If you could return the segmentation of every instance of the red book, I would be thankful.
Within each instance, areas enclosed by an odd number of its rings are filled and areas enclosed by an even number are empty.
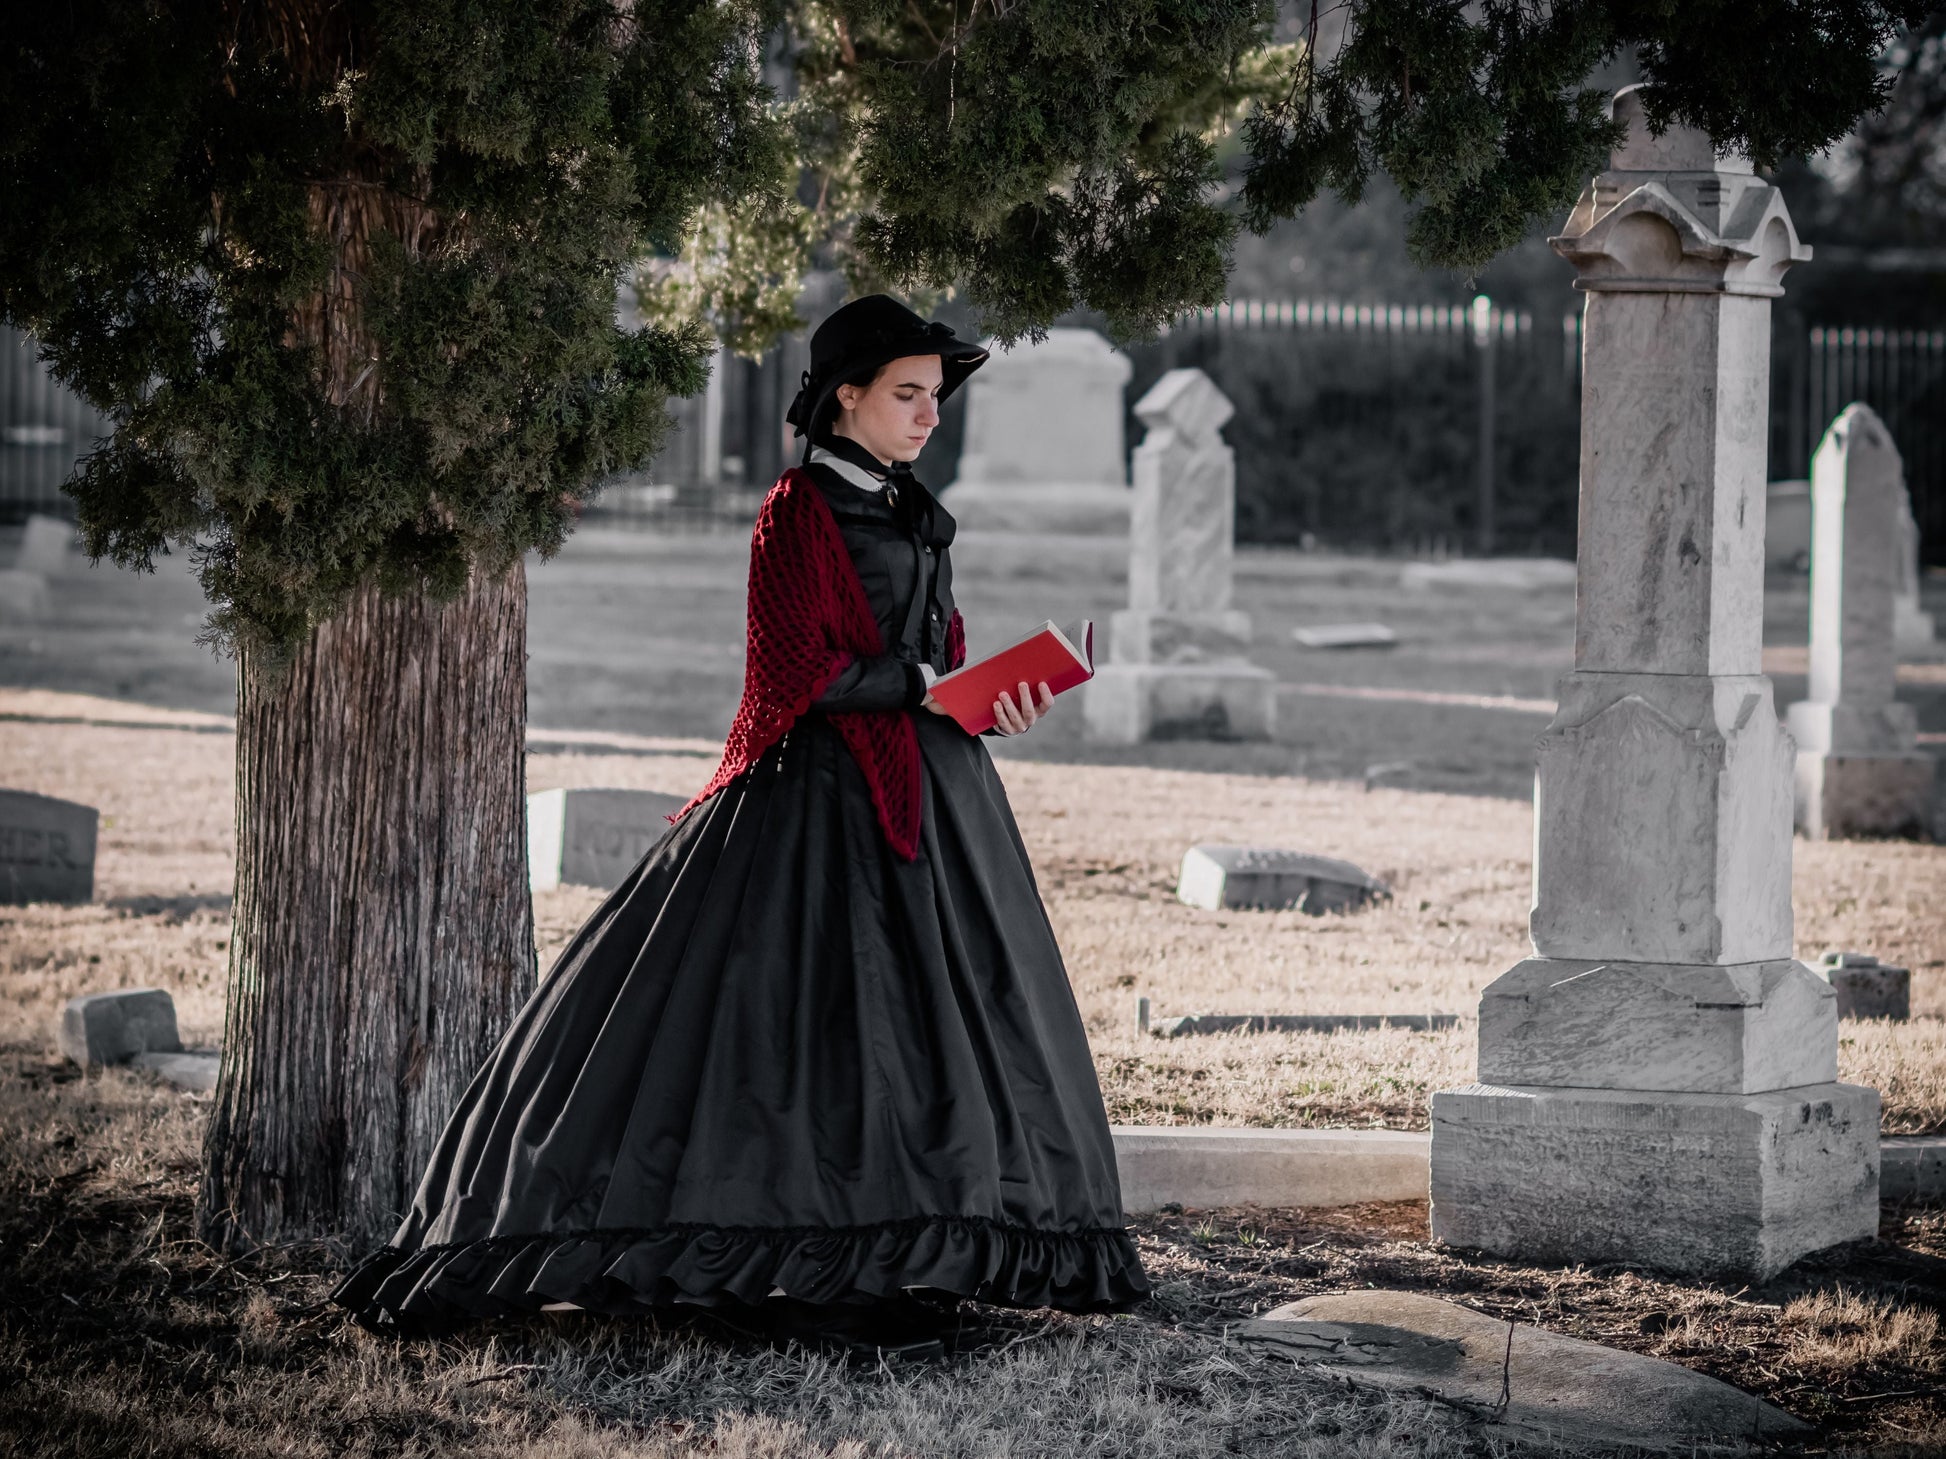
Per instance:
[[[1018,700],[1020,684],[1025,681],[1031,694],[1038,694],[1038,686],[1043,680],[1056,696],[1092,678],[1092,622],[1083,622],[1083,647],[1079,650],[1051,620],[1021,641],[933,681],[930,693],[968,733],[979,734],[995,725],[994,705],[1003,690]]]

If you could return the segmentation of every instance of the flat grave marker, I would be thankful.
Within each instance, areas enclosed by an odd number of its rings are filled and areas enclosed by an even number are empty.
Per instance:
[[[1391,895],[1385,884],[1351,863],[1329,857],[1278,848],[1206,844],[1192,847],[1183,858],[1176,895],[1182,903],[1210,910],[1245,908],[1272,910],[1296,908],[1312,915],[1354,909]]]

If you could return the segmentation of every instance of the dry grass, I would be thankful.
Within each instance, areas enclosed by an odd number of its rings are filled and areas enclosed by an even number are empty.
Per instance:
[[[1529,807],[1503,800],[1282,778],[1007,760],[1000,765],[1069,966],[1113,1118],[1127,1122],[1424,1127],[1429,1092],[1471,1078],[1473,1031],[1247,1035],[1163,1041],[1135,1034],[1133,999],[1146,994],[1157,1012],[1472,1012],[1480,987],[1525,954],[1531,825]],[[0,782],[83,800],[104,811],[96,902],[88,907],[0,909],[0,1040],[52,1048],[52,1027],[65,998],[104,987],[158,985],[174,992],[186,1041],[212,1043],[220,1035],[232,853],[231,740],[215,719],[44,691],[0,691]],[[1840,1076],[1880,1088],[1887,1132],[1946,1131],[1946,861],[1946,847],[1904,842],[1797,842],[1795,854],[1798,949],[1807,958],[1834,946],[1869,951],[1913,968],[1915,1020],[1905,1024],[1846,1023],[1841,1040]],[[1301,845],[1355,861],[1392,883],[1392,901],[1355,914],[1203,913],[1173,900],[1176,863],[1187,844],[1224,839]],[[531,754],[530,786],[615,785],[688,793],[714,768],[711,746],[662,740],[655,753]],[[543,969],[599,900],[598,892],[570,887],[535,898]]]
[[[1507,1451],[1457,1417],[1416,1399],[1353,1393],[1334,1380],[1295,1374],[1286,1362],[1226,1345],[1220,1332],[1174,1326],[1159,1313],[1117,1319],[987,1313],[988,1337],[949,1361],[913,1368],[858,1368],[800,1348],[781,1353],[687,1327],[570,1315],[482,1325],[450,1340],[404,1342],[364,1333],[318,1303],[335,1256],[324,1247],[274,1249],[226,1263],[189,1234],[194,1166],[207,1099],[186,1098],[121,1070],[81,1081],[36,1057],[0,1056],[0,1372],[0,1453],[9,1456],[258,1456],[474,1455],[524,1459],[714,1455],[721,1459],[801,1459],[805,1456],[1059,1456],[1063,1459],[1191,1459],[1226,1450],[1331,1459],[1459,1459]]]
[[[1837,1379],[1864,1367],[1896,1366],[1916,1372],[1937,1373],[1946,1363],[1946,1350],[1940,1345],[1939,1312],[1907,1305],[1883,1296],[1862,1296],[1839,1286],[1797,1297],[1784,1306],[1778,1320],[1786,1343],[1787,1361],[1799,1369]]]
[[[900,1456],[1198,1459],[1223,1451],[1314,1459],[1477,1459],[1514,1452],[1504,1438],[1449,1408],[1359,1391],[1223,1338],[1228,1323],[1303,1296],[1372,1285],[1437,1293],[1498,1316],[1677,1360],[1749,1389],[1820,1425],[1824,1452],[1922,1455],[1946,1440],[1935,1329],[1946,1260],[1946,1211],[1887,1209],[1885,1239],[1809,1260],[1759,1291],[1668,1281],[1625,1269],[1547,1269],[1465,1257],[1428,1245],[1423,1202],[1301,1212],[1214,1211],[1145,1217],[1134,1224],[1157,1295],[1140,1313],[1113,1319],[967,1309],[978,1337],[948,1362],[901,1368],[852,1367],[799,1349],[776,1353],[693,1327],[565,1314],[481,1325],[444,1341],[380,1339],[317,1305],[344,1254],[324,1245],[273,1248],[227,1263],[193,1237],[189,1215],[206,1097],[185,1097],[125,1070],[82,1079],[56,1061],[18,1051],[0,1052],[0,1373],[0,1455],[162,1459],[466,1454],[521,1459],[714,1455],[721,1459]]]

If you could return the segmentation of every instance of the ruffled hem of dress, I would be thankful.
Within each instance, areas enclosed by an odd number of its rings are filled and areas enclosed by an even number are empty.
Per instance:
[[[920,1287],[1000,1305],[1086,1311],[1126,1311],[1150,1292],[1137,1252],[1126,1230],[1106,1226],[1075,1232],[1044,1231],[975,1218],[940,1217],[842,1229],[679,1226],[500,1236],[411,1249],[383,1246],[352,1271],[328,1296],[367,1327],[409,1329],[538,1311],[545,1304],[566,1302],[595,1313],[624,1314],[683,1304],[758,1303],[778,1289],[801,1302],[836,1303],[895,1297],[906,1287]]]

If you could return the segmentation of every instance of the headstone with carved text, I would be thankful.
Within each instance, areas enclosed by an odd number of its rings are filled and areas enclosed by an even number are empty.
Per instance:
[[[14,906],[38,902],[80,903],[92,900],[99,814],[94,808],[49,796],[15,790],[0,790],[0,901]]]
[[[685,797],[643,790],[601,788],[551,789],[528,796],[529,859],[532,890],[541,891],[567,884],[614,889],[671,828],[667,816],[685,805]]]

